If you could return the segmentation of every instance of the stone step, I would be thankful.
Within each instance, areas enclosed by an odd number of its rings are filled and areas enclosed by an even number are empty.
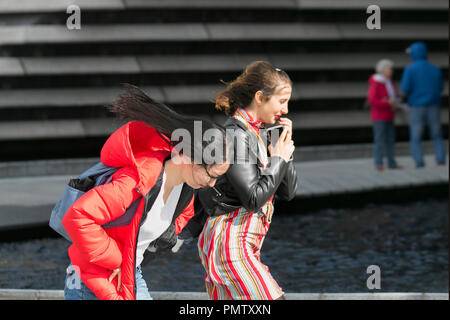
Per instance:
[[[81,10],[116,10],[125,8],[124,4],[122,0],[23,0],[19,1],[5,0],[0,0],[0,11],[2,14],[33,13],[58,12],[66,12],[69,5],[74,4],[79,6]]]
[[[21,108],[79,106],[103,106],[112,102],[124,89],[117,87],[98,87],[96,88],[68,88],[13,89],[0,90],[0,108]],[[367,82],[344,82],[295,83],[293,85],[293,89],[291,101],[300,100],[325,100],[348,99],[365,99],[367,94],[368,86]],[[143,86],[140,88],[154,99],[169,104],[207,104],[215,100],[215,96],[219,91],[224,90],[225,86],[219,84],[217,85],[197,85],[175,86]],[[443,96],[448,96],[448,82],[444,82]]]
[[[370,4],[377,4],[384,10],[402,10],[406,11],[417,10],[448,10],[448,3],[444,0],[430,0],[425,2],[418,0],[378,0],[375,2],[371,0],[260,0],[256,1],[252,0],[230,0],[226,1],[216,0],[192,0],[188,1],[180,0],[69,0],[24,0],[18,1],[4,0],[0,0],[0,12],[5,13],[23,13],[56,12],[65,10],[70,4],[75,4],[84,10],[113,10],[136,9],[234,9],[277,9],[322,10],[326,11],[333,10],[359,10],[367,8]]]
[[[260,60],[268,61],[278,67],[288,71],[325,70],[329,71],[338,70],[373,70],[376,62],[383,58],[390,58],[394,63],[396,68],[403,68],[411,62],[409,56],[403,53],[396,53],[387,52],[383,53],[332,53],[307,53],[285,54],[251,54],[183,55],[128,56],[112,57],[99,56],[83,57],[47,57],[43,58],[29,57],[18,58],[0,57],[0,76],[59,75],[117,74],[126,73],[130,74],[145,73],[176,73],[193,72],[197,73],[210,72],[240,72],[245,66],[253,61]],[[448,68],[448,54],[443,51],[429,54],[429,61],[443,68]]]
[[[53,107],[76,106],[102,106],[111,102],[123,91],[120,87],[110,88],[101,87],[103,88],[78,88],[56,89],[43,88],[39,89],[26,89],[0,90],[0,108],[20,108],[24,107],[28,108],[39,107]],[[159,87],[141,87],[154,99],[158,101],[164,101],[165,99],[162,89]]]
[[[22,121],[14,121],[2,122],[0,128],[0,140],[4,141],[46,139],[74,138],[107,136],[119,127],[120,123],[110,118],[105,119],[48,120]],[[370,127],[372,126],[368,110],[356,110],[354,111],[300,112],[290,114],[289,117],[292,121],[294,130],[320,129],[334,129]],[[396,126],[407,126],[409,122],[409,118],[407,114],[399,111],[399,115],[395,119]],[[198,114],[205,119],[209,119],[218,123],[223,123],[226,119],[225,115]],[[448,124],[448,109],[441,108],[441,124]]]
[[[448,40],[448,25],[441,23],[384,23],[381,30],[370,30],[360,24],[350,23],[308,23],[304,22],[284,23],[257,23],[176,23],[154,24],[119,24],[97,25],[83,25],[80,30],[70,30],[64,25],[38,25],[2,26],[0,33],[0,45],[49,44],[94,44],[115,42],[120,43],[135,42],[158,41],[166,42],[171,41],[195,42],[224,41],[306,41],[329,40],[337,41],[350,40],[412,40]]]
[[[295,150],[294,159],[298,162],[306,162],[327,160],[350,159],[373,158],[373,143],[365,143],[363,144],[337,145],[313,146],[297,146]],[[410,156],[410,146],[409,142],[395,142],[395,156]],[[422,143],[423,153],[431,155],[434,153],[433,142],[431,141],[423,141]],[[444,140],[446,150],[448,150],[448,140]]]
[[[329,10],[361,10],[365,9],[370,5],[378,5],[382,10],[400,10],[404,11],[415,10],[448,10],[448,2],[444,0],[433,0],[429,1],[413,0],[378,0],[376,1],[368,0],[297,0],[297,3],[300,9]]]
[[[76,176],[101,160],[97,157],[93,158],[75,158],[61,159],[39,160],[0,162],[0,178],[10,178],[40,176],[71,175]],[[373,143],[365,143],[367,144],[336,145],[296,147],[294,155],[295,162],[305,162],[329,160],[364,158],[373,158]],[[396,156],[410,156],[410,146],[408,142],[396,142],[395,147],[395,152]],[[432,155],[434,152],[432,141],[423,141],[422,146],[424,155]],[[445,147],[448,151],[448,140],[444,140]]]

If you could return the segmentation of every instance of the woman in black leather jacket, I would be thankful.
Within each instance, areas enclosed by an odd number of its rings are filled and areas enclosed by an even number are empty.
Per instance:
[[[196,202],[196,216],[188,226],[189,231],[195,235],[196,222],[203,228],[198,241],[199,255],[206,271],[205,282],[207,290],[211,299],[284,299],[284,293],[273,278],[268,269],[260,260],[260,250],[272,218],[274,199],[291,200],[295,195],[297,184],[297,178],[292,156],[295,147],[292,138],[292,121],[282,116],[288,113],[288,103],[292,90],[292,82],[285,72],[264,61],[256,61],[249,65],[239,77],[228,84],[226,89],[218,94],[215,107],[230,116],[224,125],[233,138],[234,146],[233,162],[226,174],[217,180],[215,187],[199,190]],[[279,138],[266,148],[265,137],[267,131],[264,126],[274,124],[278,121],[284,128]],[[203,226],[204,217],[206,221]]]

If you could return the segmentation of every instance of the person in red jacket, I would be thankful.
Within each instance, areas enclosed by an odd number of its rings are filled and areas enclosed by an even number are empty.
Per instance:
[[[384,170],[383,159],[383,146],[385,149],[389,168],[393,169],[400,168],[397,164],[395,158],[395,126],[394,122],[395,112],[395,108],[398,98],[398,93],[392,81],[393,69],[393,62],[384,58],[378,62],[376,66],[376,73],[369,78],[369,88],[367,97],[370,105],[371,115],[371,120],[373,124],[374,150],[374,160],[376,169],[380,171]]]
[[[139,266],[147,255],[148,249],[157,250],[164,248],[171,248],[177,241],[177,236],[194,214],[194,189],[210,186],[214,186],[216,179],[228,170],[225,130],[211,121],[181,115],[164,105],[153,100],[138,88],[130,85],[125,85],[126,91],[110,106],[110,110],[118,115],[122,120],[130,120],[110,136],[102,148],[100,158],[103,164],[120,168],[113,174],[111,182],[91,189],[75,202],[65,215],[62,223],[73,242],[68,251],[71,263],[67,271],[65,293],[65,299],[151,299]],[[169,139],[176,130],[190,133],[192,138],[189,146],[179,150],[174,140]],[[207,152],[194,159],[197,150],[203,150],[207,146],[224,152],[212,159]],[[214,139],[204,139],[203,133],[209,129],[214,129],[217,134]],[[137,208],[130,217],[124,214],[131,205],[136,205]],[[116,225],[110,225],[119,218],[126,221]],[[194,135],[198,130],[202,133],[201,138]]]

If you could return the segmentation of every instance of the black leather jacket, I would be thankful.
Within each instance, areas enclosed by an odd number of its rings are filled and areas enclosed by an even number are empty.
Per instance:
[[[249,211],[258,211],[274,194],[276,199],[288,201],[293,199],[296,193],[297,185],[297,175],[292,159],[288,162],[278,156],[269,158],[269,164],[264,169],[259,160],[254,164],[248,163],[248,159],[256,159],[257,145],[257,137],[248,130],[242,122],[230,117],[223,126],[233,131],[235,136],[234,147],[234,162],[230,167],[226,174],[220,177],[213,188],[207,187],[196,191],[195,215],[184,229],[194,237],[198,236],[207,217],[225,214],[243,207]],[[237,152],[238,145],[243,143],[246,148],[240,150],[249,150],[249,153]]]

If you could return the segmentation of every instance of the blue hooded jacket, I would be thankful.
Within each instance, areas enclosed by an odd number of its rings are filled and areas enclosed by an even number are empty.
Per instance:
[[[414,62],[406,67],[403,73],[401,81],[401,89],[408,97],[408,105],[412,107],[417,106],[439,106],[441,98],[440,96],[443,89],[443,82],[441,70],[436,66],[427,61],[427,48],[424,42],[414,42],[409,48],[409,53],[413,61]]]

